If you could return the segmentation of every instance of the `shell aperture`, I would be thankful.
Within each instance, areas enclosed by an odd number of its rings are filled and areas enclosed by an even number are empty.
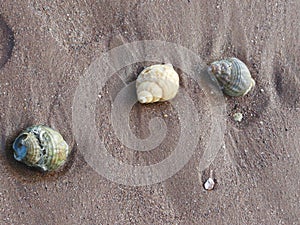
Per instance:
[[[14,157],[17,161],[21,161],[26,156],[27,152],[27,148],[23,143],[22,145],[22,140],[25,139],[26,137],[24,138],[24,135],[19,136],[16,140],[15,140],[13,145],[14,153]]]

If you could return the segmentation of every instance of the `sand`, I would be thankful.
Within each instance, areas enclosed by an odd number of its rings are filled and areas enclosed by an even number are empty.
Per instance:
[[[0,177],[0,224],[290,224],[299,224],[300,206],[300,118],[300,60],[300,1],[246,1],[225,0],[211,1],[200,0],[178,1],[86,1],[72,0],[64,1],[28,0],[24,1],[2,0],[0,6],[0,122],[1,126]],[[209,133],[212,129],[207,93],[178,68],[181,88],[186,91],[194,102],[195,109],[199,115],[200,127],[200,138],[193,156],[179,172],[164,181],[148,186],[132,186],[116,183],[98,174],[85,160],[85,150],[75,139],[72,121],[72,107],[76,89],[90,64],[105,52],[118,46],[138,40],[158,40],[171,42],[191,50],[207,64],[219,59],[234,56],[239,58],[247,64],[257,86],[246,96],[239,98],[225,97],[226,113],[223,119],[225,126],[224,139],[216,156],[211,164],[203,170],[199,164],[208,144]],[[167,125],[167,136],[160,146],[149,152],[132,151],[120,142],[114,132],[111,120],[112,101],[123,84],[116,73],[105,83],[105,87],[97,94],[96,121],[98,134],[112,156],[121,161],[135,165],[147,165],[159,162],[170,155],[180,135],[180,119],[171,104],[165,103],[143,106],[136,103],[130,115],[130,127],[139,138],[146,138],[150,133],[148,127],[150,118],[161,117]],[[28,126],[37,123],[46,124],[60,131],[73,150],[69,160],[61,170],[45,174],[29,168],[14,160],[11,146],[18,133]],[[152,62],[142,62],[129,66],[119,73],[126,74],[126,82],[132,82],[143,68]],[[217,183],[212,191],[205,191],[203,184],[211,176]],[[233,115],[239,111],[244,115],[241,122],[234,121]]]

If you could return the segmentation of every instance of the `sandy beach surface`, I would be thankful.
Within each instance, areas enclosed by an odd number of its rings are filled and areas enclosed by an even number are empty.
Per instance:
[[[262,1],[236,0],[174,0],[170,1],[140,0],[136,1],[36,0],[0,0],[0,7],[0,177],[0,224],[186,224],[278,224],[299,225],[300,205],[300,22],[300,0],[266,0]],[[99,174],[85,158],[86,150],[75,137],[72,116],[76,91],[89,66],[104,53],[125,44],[145,40],[165,41],[184,47],[200,57],[204,65],[228,57],[237,57],[246,63],[256,83],[255,88],[246,96],[238,98],[224,97],[226,112],[222,119],[225,131],[217,153],[205,169],[201,164],[211,136],[215,135],[212,124],[213,118],[207,92],[180,68],[176,68],[180,77],[180,88],[190,96],[199,122],[199,140],[196,144],[194,154],[177,173],[162,181],[151,185],[139,186],[121,184]],[[95,122],[97,133],[110,155],[124,163],[137,166],[157,164],[172,154],[185,127],[180,125],[183,118],[169,102],[147,105],[135,104],[128,116],[132,132],[141,140],[150,136],[149,123],[150,119],[157,117],[164,121],[167,128],[166,136],[158,147],[148,153],[132,150],[119,140],[114,130],[111,115],[113,101],[126,82],[134,81],[143,68],[154,62],[138,62],[124,68],[109,77],[99,92],[95,94]],[[13,157],[12,142],[22,130],[33,124],[46,124],[60,131],[72,150],[68,162],[58,172],[42,173],[15,161]],[[216,183],[214,190],[206,191],[202,185],[211,176]],[[233,116],[237,111],[243,113],[243,119],[240,123],[233,120]],[[190,59],[179,53],[178,62]],[[91,120],[87,114],[82,114],[82,121]],[[189,150],[188,144],[182,152]]]

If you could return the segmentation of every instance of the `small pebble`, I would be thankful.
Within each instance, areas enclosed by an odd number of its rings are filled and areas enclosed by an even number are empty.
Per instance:
[[[209,179],[205,182],[204,187],[206,190],[213,190],[215,183],[213,179],[211,178],[207,178]]]
[[[243,117],[242,113],[238,112],[239,113],[235,113],[233,116],[233,119],[238,122],[241,122],[243,118]]]

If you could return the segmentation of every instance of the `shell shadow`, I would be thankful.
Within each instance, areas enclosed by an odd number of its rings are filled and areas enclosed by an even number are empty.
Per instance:
[[[44,172],[36,168],[29,167],[22,163],[15,160],[13,154],[13,150],[12,146],[15,139],[21,131],[27,127],[25,125],[22,129],[18,130],[8,137],[7,138],[4,146],[5,148],[5,158],[8,165],[8,173],[10,173],[18,180],[23,183],[35,183],[39,182],[43,180],[54,181],[63,176],[71,169],[74,163],[77,152],[77,145],[71,146],[72,150],[69,156],[67,161],[61,168],[56,171]]]
[[[293,63],[287,63],[283,61],[285,60],[279,57],[277,55],[274,60],[273,67],[274,78],[275,88],[276,92],[279,97],[280,101],[284,106],[292,108],[296,108],[300,107],[300,96],[299,92],[300,80],[297,76],[299,70],[297,65],[293,65]]]
[[[1,14],[0,15],[0,68],[2,68],[10,58],[12,54],[12,52],[14,45],[14,35],[12,30],[7,24],[4,20]]]

